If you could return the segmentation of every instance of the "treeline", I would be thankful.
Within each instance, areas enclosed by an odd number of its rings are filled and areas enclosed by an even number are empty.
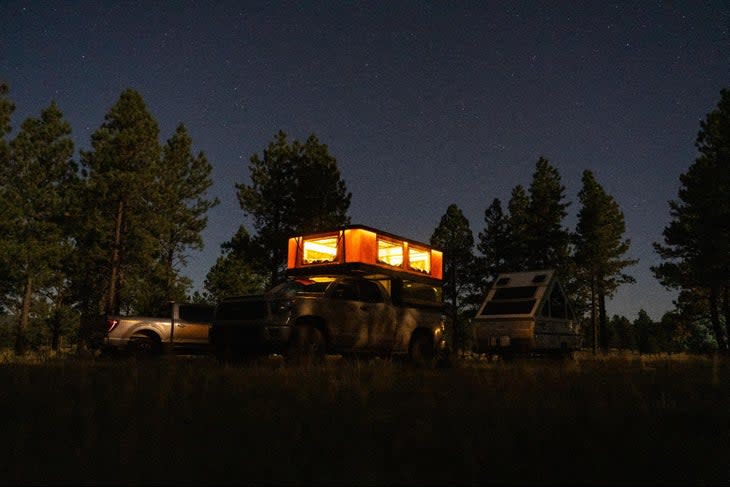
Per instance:
[[[663,241],[653,244],[663,263],[651,268],[657,279],[667,288],[680,290],[676,309],[666,314],[655,324],[642,309],[634,321],[622,316],[607,317],[606,300],[614,295],[619,286],[635,282],[624,270],[638,261],[626,257],[631,242],[624,238],[625,226],[623,213],[614,198],[605,191],[589,170],[583,173],[576,227],[571,231],[562,225],[568,205],[558,170],[543,158],[538,159],[529,188],[515,186],[505,209],[499,199],[494,199],[484,212],[484,228],[475,239],[468,221],[455,203],[448,208],[431,238],[431,243],[445,251],[444,290],[455,325],[455,343],[457,348],[469,346],[469,318],[473,316],[490,283],[498,273],[549,268],[556,269],[572,300],[574,311],[582,320],[584,339],[595,349],[623,348],[645,352],[729,350],[730,324],[730,91],[722,90],[719,105],[701,122],[695,145],[699,152],[697,159],[681,177],[678,199],[669,202],[672,219],[663,232]]]
[[[0,342],[13,339],[16,352],[22,353],[30,336],[35,345],[49,339],[55,349],[62,335],[81,344],[100,315],[119,312],[155,313],[171,299],[215,303],[224,296],[261,291],[284,279],[288,236],[348,225],[351,196],[329,149],[312,134],[305,142],[291,141],[280,131],[261,153],[250,156],[248,184],[234,184],[240,207],[253,224],[253,233],[243,225],[221,248],[221,254],[206,276],[203,289],[189,296],[191,282],[181,274],[187,252],[201,248],[207,211],[218,202],[206,194],[211,185],[211,167],[203,153],[193,154],[191,138],[182,123],[164,144],[159,143],[159,129],[138,92],[125,90],[91,138],[91,148],[74,161],[70,127],[53,102],[37,119],[25,120],[15,138],[9,138],[13,108],[6,85],[0,89],[0,307]],[[494,277],[501,272],[554,268],[572,299],[574,311],[581,319],[586,344],[598,349],[621,348],[646,352],[728,350],[728,276],[730,253],[730,92],[723,90],[717,109],[708,114],[697,137],[698,158],[682,176],[678,200],[670,202],[672,218],[656,248],[664,263],[652,270],[663,285],[680,291],[677,307],[655,324],[642,309],[634,320],[621,316],[607,317],[606,304],[621,285],[635,282],[626,270],[637,261],[627,257],[630,246],[621,209],[589,170],[583,173],[576,227],[570,230],[563,224],[570,204],[558,170],[546,158],[538,158],[530,184],[515,186],[506,204],[495,198],[485,206],[483,226],[476,236],[457,204],[448,206],[429,242],[444,251],[444,297],[454,323],[454,346],[469,348],[469,323]],[[8,319],[16,324],[10,334]]]
[[[55,102],[42,110],[38,117],[25,119],[14,138],[8,140],[14,106],[8,97],[8,86],[2,84],[0,91],[0,303],[4,314],[15,316],[14,347],[17,354],[23,353],[28,345],[29,325],[42,329],[54,348],[58,348],[62,335],[82,344],[104,313],[134,312],[149,314],[156,313],[170,300],[184,300],[191,282],[180,273],[188,250],[202,247],[201,232],[206,224],[206,212],[218,201],[205,195],[211,184],[211,166],[203,153],[193,154],[191,138],[183,123],[162,145],[157,121],[151,116],[140,94],[132,90],[124,91],[91,137],[91,150],[81,151],[79,160],[75,161],[70,126]]]

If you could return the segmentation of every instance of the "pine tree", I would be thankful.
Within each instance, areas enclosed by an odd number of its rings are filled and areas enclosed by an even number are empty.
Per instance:
[[[295,141],[293,146],[297,155],[297,178],[295,182],[294,195],[296,204],[293,210],[298,233],[311,233],[336,227],[349,222],[347,215],[351,200],[351,194],[347,192],[346,185],[340,174],[336,159],[329,154],[327,146],[319,141],[315,135],[310,135],[303,145]]]
[[[565,188],[561,183],[559,172],[547,159],[539,157],[529,190],[529,205],[527,230],[528,234],[527,243],[527,265],[529,269],[557,269],[562,275],[568,262],[570,233],[562,226],[569,204],[565,201]]]
[[[14,104],[7,97],[10,88],[4,83],[0,83],[0,171],[4,171],[9,166],[9,146],[5,136],[11,132],[11,118],[15,108]],[[9,295],[13,287],[9,269],[4,268],[3,259],[0,259],[0,315],[4,311],[11,299]],[[0,172],[1,181],[5,181],[4,177]]]
[[[664,242],[654,244],[656,251],[665,262],[651,269],[665,287],[686,290],[699,290],[698,295],[706,297],[711,326],[720,350],[729,351],[728,342],[730,335],[730,239],[730,90],[722,90],[718,107],[707,115],[697,136],[696,145],[699,155],[688,171],[680,176],[681,185],[678,194],[678,199],[669,202],[672,220],[663,232]],[[725,330],[722,326],[721,313],[724,317]]]
[[[268,284],[273,285],[282,279],[285,265],[288,239],[292,235],[331,229],[348,224],[350,220],[347,214],[351,198],[341,177],[335,158],[329,154],[327,147],[313,135],[303,144],[297,141],[289,144],[285,133],[281,130],[264,151],[262,158],[255,154],[251,157],[249,168],[251,185],[236,184],[240,204],[245,214],[254,219],[256,259],[268,274]]]
[[[5,164],[9,155],[9,149],[5,137],[11,130],[11,120],[12,114],[15,110],[15,106],[7,97],[9,90],[8,84],[0,83],[0,163]]]
[[[485,211],[484,217],[485,227],[483,231],[478,234],[477,250],[483,255],[484,263],[482,267],[484,270],[484,278],[488,282],[494,279],[499,273],[511,271],[509,257],[512,246],[509,230],[508,218],[503,212],[500,200],[496,197]],[[486,291],[483,285],[483,291]]]
[[[529,214],[530,200],[523,186],[517,185],[512,191],[508,206],[507,230],[510,246],[507,250],[507,255],[505,258],[505,267],[509,269],[513,272],[523,271],[528,269],[528,241],[530,237],[530,218]]]
[[[158,219],[153,206],[160,196],[156,195],[160,160],[159,131],[158,124],[148,111],[143,99],[138,92],[128,89],[121,94],[118,100],[105,116],[104,124],[92,135],[92,151],[81,153],[82,164],[88,175],[86,190],[86,219],[83,238],[86,263],[102,276],[103,310],[108,313],[119,313],[123,304],[130,306],[130,301],[123,294],[125,279],[131,280],[148,272],[154,265],[155,250],[157,242],[151,228]]]
[[[204,286],[205,290],[204,297],[206,301],[216,303],[225,297],[263,292],[265,278],[255,271],[252,255],[253,242],[246,228],[242,224],[232,239],[221,245],[222,253],[208,273],[205,279]]]
[[[63,262],[72,249],[66,230],[67,199],[65,193],[68,185],[72,185],[76,176],[76,167],[71,159],[73,152],[73,143],[70,137],[71,128],[54,102],[40,114],[39,119],[29,118],[23,123],[17,136],[9,145],[9,153],[0,173],[0,255],[2,265],[14,286],[20,305],[16,334],[15,353],[22,354],[26,347],[26,333],[32,304],[38,290],[55,282],[62,271]]]
[[[625,267],[635,264],[636,260],[628,259],[624,257],[630,246],[630,240],[624,239],[625,229],[624,216],[618,204],[598,183],[591,171],[585,170],[582,179],[582,188],[578,195],[582,206],[579,211],[576,232],[574,236],[575,250],[574,257],[579,276],[590,291],[590,299],[591,321],[593,326],[594,348],[595,353],[599,343],[604,350],[608,348],[607,320],[605,302],[607,297],[612,297],[619,285],[634,282],[632,277],[623,273]]]
[[[439,225],[434,231],[430,239],[430,244],[434,247],[443,251],[444,273],[444,300],[450,303],[451,316],[454,327],[454,344],[457,349],[463,347],[465,343],[465,324],[462,318],[464,297],[471,292],[470,288],[473,282],[472,270],[474,259],[473,250],[474,240],[468,219],[463,214],[460,208],[455,204],[451,204],[441,219]]]
[[[657,353],[659,350],[659,346],[656,335],[655,324],[646,311],[642,309],[640,309],[637,317],[633,324],[636,335],[638,349],[642,353]]]
[[[168,140],[163,149],[162,161],[156,172],[156,190],[151,194],[155,196],[153,203],[155,211],[155,225],[151,228],[158,243],[156,270],[153,287],[141,286],[145,293],[135,299],[137,311],[141,313],[152,312],[169,301],[180,301],[185,299],[190,280],[180,275],[180,268],[186,265],[187,260],[186,251],[190,249],[201,249],[203,245],[201,234],[207,223],[206,212],[218,203],[217,198],[205,199],[206,192],[212,184],[211,175],[212,168],[202,151],[196,156],[192,154],[192,140],[183,124],[179,124],[174,135]]]

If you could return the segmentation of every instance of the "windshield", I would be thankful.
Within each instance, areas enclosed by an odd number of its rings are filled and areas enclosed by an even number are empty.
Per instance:
[[[301,293],[324,293],[327,287],[335,278],[323,279],[318,278],[317,280],[305,278],[299,278],[282,283],[276,286],[269,291],[269,294],[288,295],[288,296]]]

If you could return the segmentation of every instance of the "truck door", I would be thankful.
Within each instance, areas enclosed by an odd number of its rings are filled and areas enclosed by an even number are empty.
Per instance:
[[[365,348],[368,342],[367,329],[365,325],[365,317],[362,308],[363,303],[359,299],[359,293],[356,281],[347,279],[336,283],[328,289],[328,297],[326,305],[322,311],[329,326],[330,332],[330,338],[336,348],[347,349],[358,349]]]
[[[208,345],[208,334],[213,318],[213,308],[208,306],[198,305],[183,305],[179,307],[178,319],[175,320],[174,327],[173,341],[176,345],[187,348],[198,347],[202,347]]]
[[[358,280],[358,286],[361,303],[361,309],[364,313],[363,319],[368,331],[368,342],[367,347],[372,350],[385,351],[390,350],[395,338],[396,315],[395,310],[391,303],[386,299],[384,290],[380,284],[366,279]]]

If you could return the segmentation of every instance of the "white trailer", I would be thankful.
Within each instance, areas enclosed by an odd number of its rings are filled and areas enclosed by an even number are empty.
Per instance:
[[[555,352],[568,353],[581,347],[579,327],[568,298],[553,269],[531,271],[500,274],[493,283],[472,322],[474,348],[477,353],[488,353],[501,354]]]

